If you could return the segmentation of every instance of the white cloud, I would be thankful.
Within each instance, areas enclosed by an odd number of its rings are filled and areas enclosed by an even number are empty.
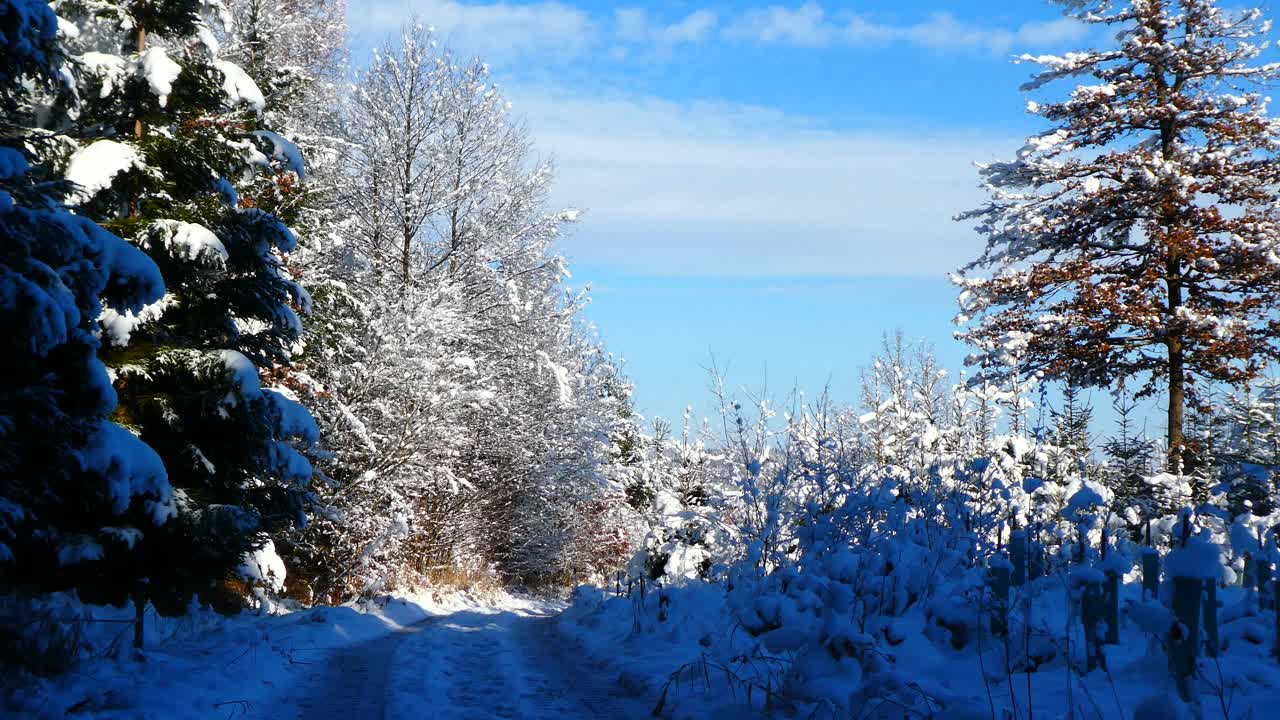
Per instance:
[[[1014,138],[940,133],[915,136],[907,133],[822,130],[803,119],[758,107],[705,103],[679,103],[640,97],[599,98],[553,90],[513,92],[516,114],[525,114],[538,148],[555,156],[558,172],[555,201],[587,210],[566,247],[574,261],[617,265],[638,271],[689,274],[769,275],[783,273],[888,274],[937,275],[975,257],[982,244],[971,228],[952,221],[952,215],[982,202],[973,160],[990,160],[1019,145]]]
[[[614,59],[624,59],[635,51],[665,54],[679,46],[707,41],[718,33],[724,40],[805,47],[908,45],[942,51],[968,50],[1004,54],[1016,49],[1033,49],[1079,41],[1090,34],[1086,25],[1067,18],[1026,23],[1011,29],[986,27],[962,20],[949,13],[935,13],[916,23],[893,24],[845,11],[828,12],[817,0],[809,0],[798,6],[773,5],[745,10],[728,19],[709,9],[696,9],[672,23],[658,20],[641,7],[616,8],[611,19],[595,17],[567,0],[476,2],[469,0],[372,0],[350,6],[349,19],[354,34],[364,39],[396,31],[411,18],[435,28],[442,39],[460,49],[498,63],[536,54],[541,62],[563,61],[602,48],[607,41]]]
[[[654,24],[644,9],[638,8],[620,8],[615,10],[615,31],[619,40],[624,42],[650,44],[655,46],[660,50],[669,50],[678,45],[688,43],[698,43],[708,38],[717,26],[719,19],[715,12],[703,9],[692,12],[679,21],[668,25]]]
[[[373,0],[349,5],[348,15],[353,34],[365,36],[392,33],[412,19],[434,28],[442,39],[468,52],[477,53],[490,60],[498,61],[533,52],[564,56],[576,54],[594,45],[600,31],[589,15],[576,7],[552,0],[528,4],[507,3],[467,4],[451,0]]]
[[[823,8],[815,2],[808,2],[794,9],[778,6],[748,10],[734,21],[726,30],[726,36],[736,39],[750,39],[769,44],[789,44],[808,47],[820,47],[829,45],[839,32],[837,26],[828,19]]]
[[[935,13],[919,23],[891,24],[878,22],[866,16],[844,13],[837,15],[828,14],[820,4],[811,0],[795,8],[776,6],[746,11],[726,27],[725,36],[731,39],[747,40],[765,44],[780,44],[810,47],[883,45],[902,43],[935,50],[975,50],[1006,54],[1016,47],[1040,47],[1082,40],[1090,34],[1086,24],[1067,18],[1041,22],[1027,22],[1013,29],[992,28],[965,22],[948,13]]]
[[[1019,27],[1015,37],[1015,42],[1035,46],[1044,46],[1070,42],[1078,42],[1087,37],[1089,33],[1089,28],[1083,24],[1070,18],[1063,17],[1051,21],[1031,22],[1025,23]]]

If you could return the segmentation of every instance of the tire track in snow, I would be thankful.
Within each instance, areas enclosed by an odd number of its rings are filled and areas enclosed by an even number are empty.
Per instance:
[[[584,652],[557,632],[555,615],[506,611],[495,613],[462,612],[443,618],[398,647],[392,672],[389,717],[398,720],[479,720],[483,718],[506,718],[526,720],[620,719],[648,717],[649,703],[626,695],[616,682],[617,674],[592,662]]]
[[[336,650],[333,654],[316,661],[304,694],[296,699],[297,720],[384,720],[387,716],[388,687],[397,646],[413,635],[421,632],[436,619],[429,619],[415,625],[394,630],[386,635]],[[272,720],[278,720],[287,716],[271,712]]]
[[[529,668],[534,671],[528,681],[536,688],[535,701],[547,718],[577,717],[586,718],[640,718],[648,716],[649,705],[639,699],[627,696],[617,682],[617,672],[593,662],[582,648],[557,631],[555,616],[530,616],[513,625],[512,639],[525,648]]]

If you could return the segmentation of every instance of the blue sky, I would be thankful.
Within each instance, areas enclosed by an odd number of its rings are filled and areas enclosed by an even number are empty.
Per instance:
[[[1053,52],[1100,44],[1096,31],[1063,18],[1056,6],[1042,2],[949,2],[769,3],[659,2],[621,6],[597,2],[459,2],[455,0],[351,0],[351,22],[357,51],[396,29],[413,13],[455,49],[485,57],[544,155],[554,158],[559,172],[554,202],[586,211],[564,246],[577,284],[592,283],[590,315],[611,350],[625,358],[641,413],[678,418],[687,402],[708,411],[706,367],[713,352],[734,386],[767,384],[776,397],[797,384],[813,393],[829,382],[837,400],[856,401],[859,371],[876,351],[882,333],[897,329],[932,342],[945,365],[959,370],[965,350],[951,338],[954,295],[946,274],[978,252],[982,239],[951,217],[983,200],[973,162],[1010,157],[1039,125],[1024,113],[1026,98],[1017,90],[1033,68],[1010,62],[1016,54]]]

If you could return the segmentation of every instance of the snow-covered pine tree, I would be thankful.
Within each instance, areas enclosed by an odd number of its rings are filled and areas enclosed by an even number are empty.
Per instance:
[[[937,460],[945,430],[948,397],[943,381],[947,374],[939,369],[931,347],[924,342],[910,343],[899,330],[882,337],[880,352],[862,373],[862,431],[869,450],[879,463],[895,465],[909,470],[917,477],[923,477]]]
[[[1222,416],[1220,394],[1216,391],[1196,393],[1186,420],[1187,429],[1185,435],[1184,472],[1192,490],[1192,500],[1197,504],[1211,499],[1223,476],[1224,451],[1230,447],[1224,441],[1224,436],[1229,429]]]
[[[233,22],[218,35],[222,45],[220,57],[241,67],[262,92],[266,104],[259,123],[296,145],[305,163],[306,182],[301,184],[288,167],[276,162],[272,173],[256,173],[236,183],[240,196],[250,196],[301,234],[300,246],[287,257],[286,271],[313,290],[319,288],[317,307],[325,316],[306,328],[310,334],[330,322],[350,322],[357,314],[334,318],[334,289],[340,282],[341,269],[332,262],[334,249],[343,242],[338,194],[344,171],[341,133],[348,73],[344,0],[297,2],[290,0],[230,0],[224,3]],[[309,600],[323,563],[312,542],[324,529],[297,528],[273,540],[288,569],[288,592],[298,599]],[[294,354],[292,365],[273,373],[266,381],[272,388],[289,388],[312,413],[321,414],[332,409],[326,387],[312,377],[307,354]],[[314,462],[331,457],[329,451],[316,448],[307,456]]]
[[[0,0],[0,29],[6,49],[0,60],[0,112],[6,120],[0,138],[0,320],[8,330],[2,342],[6,371],[0,379],[0,585],[36,591],[65,588],[131,590],[124,568],[138,560],[131,550],[174,514],[173,492],[158,454],[131,433],[107,419],[118,402],[106,369],[97,357],[97,319],[105,307],[116,313],[137,312],[164,292],[159,269],[144,253],[60,204],[59,192],[65,185],[46,161],[55,153],[56,139],[36,129],[37,123],[55,116],[70,103],[62,79],[66,61],[57,45],[58,20],[48,6],[37,0]]]
[[[1028,103],[1028,110],[1052,123],[1052,128],[1030,138],[1016,160],[985,165],[980,171],[992,201],[960,218],[978,220],[977,230],[988,238],[986,250],[959,275],[963,336],[983,351],[994,352],[1010,332],[1030,333],[1022,369],[1043,371],[1051,378],[1071,377],[1092,387],[1135,376],[1148,378],[1139,395],[1167,390],[1168,467],[1182,471],[1184,400],[1194,381],[1239,383],[1251,378],[1280,353],[1280,331],[1271,308],[1280,284],[1280,213],[1273,201],[1280,165],[1276,158],[1280,125],[1267,117],[1267,98],[1258,91],[1238,88],[1275,79],[1280,66],[1250,64],[1262,50],[1255,39],[1266,27],[1258,11],[1226,10],[1214,0],[1061,0],[1070,16],[1115,32],[1118,48],[1025,58],[1046,68],[1023,87],[1032,92],[1057,80],[1085,76],[1094,82],[1077,86],[1065,100]]]
[[[286,186],[293,210],[287,220],[291,227],[303,227],[311,245],[320,245],[334,229],[334,199],[341,170],[339,140],[348,63],[346,41],[345,0],[316,0],[308,3],[291,0],[231,0],[225,3],[232,23],[221,35],[220,57],[241,67],[263,94],[265,103],[259,124],[295,144],[306,164],[308,181],[304,187]],[[259,182],[280,182],[281,178],[258,174]]]
[[[1148,501],[1145,479],[1151,472],[1151,461],[1155,450],[1153,444],[1135,425],[1137,407],[1132,395],[1121,385],[1113,391],[1113,407],[1116,417],[1116,433],[1103,443],[1102,449],[1108,460],[1107,467],[1111,488],[1115,494],[1116,512],[1129,523],[1131,532],[1138,533],[1144,520],[1154,518],[1153,509]],[[1132,507],[1133,513],[1128,512]]]
[[[313,444],[318,432],[308,413],[285,391],[263,389],[258,372],[286,366],[302,329],[295,309],[306,310],[309,297],[285,272],[281,257],[297,245],[292,231],[271,211],[280,207],[303,171],[296,147],[260,124],[265,101],[255,83],[237,65],[217,59],[217,41],[205,17],[206,4],[197,0],[84,2],[68,0],[55,5],[81,32],[64,40],[77,80],[78,113],[73,122],[54,128],[76,139],[65,169],[75,187],[69,197],[79,211],[143,249],[159,265],[167,291],[163,299],[137,312],[103,314],[104,359],[112,368],[121,403],[114,418],[137,431],[161,456],[178,496],[178,518],[143,539],[133,571],[148,579],[152,600],[164,611],[181,611],[194,593],[218,602],[223,609],[238,608],[243,592],[235,574],[246,554],[265,545],[268,531],[301,521],[312,468],[293,443]],[[271,178],[263,184],[251,179],[258,172]]]
[[[1062,399],[1060,409],[1051,409],[1052,429],[1051,473],[1059,480],[1085,475],[1092,447],[1090,429],[1093,409],[1082,396],[1082,390],[1076,383],[1068,382],[1062,386]]]
[[[267,106],[264,116],[273,129],[286,135],[299,134],[304,151],[308,149],[308,141],[319,140],[318,133],[333,131],[342,109],[341,98],[347,71],[346,0],[226,0],[225,5],[231,17],[231,25],[223,42],[221,57],[236,63],[252,78],[263,93]]]

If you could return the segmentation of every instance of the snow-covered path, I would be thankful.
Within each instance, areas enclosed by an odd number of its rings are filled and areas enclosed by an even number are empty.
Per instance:
[[[122,651],[87,659],[75,672],[48,679],[36,678],[11,693],[0,692],[0,718],[114,720],[412,720],[646,718],[655,703],[648,690],[630,693],[619,684],[619,669],[604,668],[559,628],[562,603],[498,593],[483,596],[435,592],[347,606],[325,607],[275,615],[244,614],[228,618],[203,610],[179,619],[156,619],[148,630],[156,635],[141,658]],[[95,647],[114,647],[128,637],[115,625],[93,625]],[[131,608],[95,608],[102,618],[124,618]],[[597,657],[610,652],[597,648]]]
[[[311,691],[296,698],[298,720],[329,718],[351,720],[367,718],[379,720],[386,717],[387,693],[396,648],[410,635],[422,632],[427,624],[435,621],[428,620],[408,628],[394,630],[389,634],[338,650],[332,655],[316,661],[307,681],[302,684],[304,688],[309,687]]]
[[[336,650],[331,655],[315,657],[304,676],[288,693],[295,698],[296,715],[280,713],[289,700],[283,697],[263,708],[269,715],[307,720],[463,720],[489,718],[532,720],[647,717],[652,701],[628,695],[617,683],[617,672],[602,668],[556,630],[556,607],[533,601],[518,601],[493,610],[466,610],[435,618]]]
[[[646,718],[652,705],[649,699],[630,696],[617,684],[617,672],[601,667],[556,630],[554,612],[546,606],[531,604],[495,612],[459,612],[433,621],[397,645],[390,680],[386,717],[395,719],[452,720],[502,718],[537,720],[592,718]]]

